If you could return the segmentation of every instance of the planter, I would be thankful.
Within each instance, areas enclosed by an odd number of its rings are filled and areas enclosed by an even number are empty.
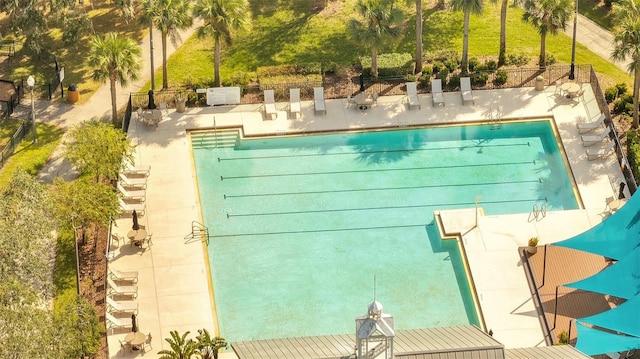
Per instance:
[[[176,112],[181,113],[185,112],[186,110],[186,100],[176,100],[175,104],[176,106]]]
[[[533,254],[537,253],[537,246],[529,246],[528,245],[527,250],[529,254]]]

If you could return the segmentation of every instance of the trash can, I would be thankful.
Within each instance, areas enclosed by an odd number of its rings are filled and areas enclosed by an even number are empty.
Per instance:
[[[78,88],[76,84],[71,84],[68,88],[68,100],[70,103],[74,103],[78,101],[79,99],[79,92]]]
[[[544,89],[544,78],[541,76],[537,76],[535,82],[535,90],[538,91],[543,91]]]

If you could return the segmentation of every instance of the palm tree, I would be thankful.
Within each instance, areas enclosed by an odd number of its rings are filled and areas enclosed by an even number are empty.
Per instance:
[[[217,88],[221,86],[220,71],[220,61],[222,40],[225,44],[230,45],[232,41],[232,31],[240,29],[246,22],[248,18],[248,4],[246,0],[198,0],[193,9],[193,15],[202,19],[204,23],[197,31],[198,37],[206,37],[211,36],[214,40],[214,84]]]
[[[620,61],[624,61],[630,56],[632,60],[628,66],[628,71],[634,74],[633,99],[633,122],[632,127],[636,129],[639,127],[639,103],[638,98],[640,94],[640,0],[622,0],[619,2],[614,3],[613,10],[614,18],[617,25],[614,29],[614,49],[611,55],[612,59]]]
[[[422,0],[408,0],[407,3],[415,2],[416,16],[416,60],[415,65],[414,74],[419,74],[422,70],[423,45],[422,34],[423,23],[422,10]]]
[[[167,53],[167,37],[170,37],[172,44],[177,45],[178,40],[178,30],[187,29],[192,23],[192,19],[190,11],[190,0],[150,0],[143,2],[143,14],[141,21],[145,24],[151,23],[161,32],[163,83],[162,88],[167,90],[168,86]]]
[[[451,5],[453,10],[460,11],[464,12],[463,44],[461,64],[461,71],[466,74],[468,71],[468,48],[469,30],[470,14],[481,14],[483,10],[483,0],[452,0]]]
[[[176,330],[170,332],[171,338],[164,338],[169,343],[171,350],[166,349],[158,352],[161,356],[160,359],[187,359],[191,358],[194,354],[198,353],[197,344],[193,339],[186,339],[186,338],[190,332],[186,331],[181,337]]]
[[[90,50],[88,62],[90,66],[94,68],[93,76],[94,80],[105,82],[108,78],[110,82],[110,88],[112,107],[112,121],[115,125],[117,121],[116,86],[116,82],[119,82],[121,86],[125,86],[129,80],[137,80],[141,66],[139,60],[141,51],[138,45],[131,39],[121,36],[114,32],[110,32],[102,36],[94,36],[90,43]]]
[[[561,30],[565,30],[569,19],[572,15],[574,5],[573,0],[524,0],[524,6],[525,12],[523,15],[523,20],[532,24],[537,30],[541,37],[541,42],[539,60],[539,65],[540,69],[546,68],[546,38],[547,34],[556,35]]]
[[[508,0],[501,0],[500,22],[501,20],[500,29],[499,56],[498,59],[498,66],[503,66],[506,62],[506,24],[508,4]]]
[[[206,329],[199,329],[198,332],[199,334],[196,338],[197,342],[197,346],[199,350],[199,354],[202,359],[217,359],[219,349],[224,348],[228,345],[225,339],[221,337],[211,337],[209,333]]]
[[[378,77],[377,56],[379,48],[383,45],[385,40],[391,37],[395,37],[399,34],[400,30],[399,26],[402,20],[402,12],[398,9],[394,7],[394,0],[357,0],[356,9],[362,20],[356,19],[351,19],[349,23],[349,29],[357,40],[370,46],[372,59],[371,72],[373,77]]]

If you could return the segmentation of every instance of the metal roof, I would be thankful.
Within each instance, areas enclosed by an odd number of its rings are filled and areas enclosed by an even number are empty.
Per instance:
[[[474,326],[462,326],[458,327],[434,328],[397,331],[394,340],[394,354],[395,358],[412,359],[445,359],[449,358],[466,359],[505,359],[504,346],[490,336]],[[239,359],[340,359],[352,358],[355,351],[355,335],[346,335],[340,335],[293,338],[236,342],[231,345]]]
[[[558,345],[554,346],[538,347],[526,348],[510,349],[506,350],[506,359],[529,359],[533,358],[538,359],[586,359],[591,357],[581,352],[570,345]]]

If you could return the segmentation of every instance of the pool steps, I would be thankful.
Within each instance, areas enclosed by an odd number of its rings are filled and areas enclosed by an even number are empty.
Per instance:
[[[235,147],[240,137],[238,129],[225,129],[221,130],[202,132],[195,132],[191,134],[191,140],[195,147],[204,148],[231,148]]]

